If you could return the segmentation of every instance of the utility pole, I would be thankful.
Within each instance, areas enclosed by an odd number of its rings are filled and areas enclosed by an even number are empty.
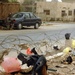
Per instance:
[[[52,0],[52,2],[58,2],[58,0]]]
[[[34,14],[35,10],[35,2],[37,2],[32,0],[32,11]]]

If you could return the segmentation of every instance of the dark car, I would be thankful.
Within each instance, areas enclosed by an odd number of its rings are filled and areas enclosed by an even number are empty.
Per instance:
[[[13,20],[14,27],[16,27],[18,29],[22,29],[23,27],[24,26],[28,26],[26,27],[33,26],[34,26],[35,29],[38,29],[42,22],[41,19],[32,13],[30,12],[19,12],[14,14],[13,14],[11,18],[12,22]]]

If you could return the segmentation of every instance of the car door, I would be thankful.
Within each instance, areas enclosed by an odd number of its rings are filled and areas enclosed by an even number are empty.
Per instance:
[[[31,22],[30,16],[29,13],[24,13],[24,18],[23,23],[22,21],[23,26],[29,26]]]
[[[36,24],[36,20],[37,20],[36,16],[32,13],[28,13],[30,14],[31,24],[34,25]]]

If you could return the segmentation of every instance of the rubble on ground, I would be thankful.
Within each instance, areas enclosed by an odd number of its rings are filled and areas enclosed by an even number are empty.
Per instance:
[[[61,61],[64,59],[61,59],[61,57],[63,54],[63,52],[67,53],[70,51],[66,50],[68,51],[64,51],[66,47],[70,46],[71,48],[72,43],[71,42],[73,41],[69,40],[71,41],[67,40],[66,39],[67,44],[66,42],[64,46],[62,46],[63,48],[60,47],[59,49],[55,50],[53,49],[51,44],[50,44],[48,40],[42,40],[44,41],[40,42],[37,43],[39,48],[36,48],[40,50],[36,50],[39,54],[43,54],[46,58],[49,57],[49,59],[47,59],[48,70],[47,71],[48,75],[75,75],[75,56],[73,52],[71,56],[73,60],[73,62],[69,64],[65,63],[61,63]],[[22,52],[23,51],[28,50],[26,49],[30,47],[31,48],[29,44],[18,44],[17,46],[19,47],[19,50],[20,48]],[[5,74],[0,71],[0,74],[3,75],[11,75],[9,74]],[[75,43],[75,42],[73,42],[73,49],[74,51]],[[17,73],[19,74],[15,74],[18,75],[23,75],[21,73]],[[48,51],[48,48],[52,50],[54,51]],[[64,58],[66,58],[65,55]],[[23,65],[22,68],[24,68]],[[32,67],[29,68],[32,69]],[[2,56],[1,53],[0,55]],[[69,43],[70,41],[70,45]],[[15,45],[13,45],[15,46],[17,45]],[[58,47],[57,45],[56,47]],[[28,71],[27,69],[26,71]],[[2,58],[3,60],[3,57]]]

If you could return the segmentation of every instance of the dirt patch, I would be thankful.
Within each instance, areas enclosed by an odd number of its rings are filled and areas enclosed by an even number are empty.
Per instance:
[[[71,57],[73,58],[73,62],[70,64],[62,64],[59,60],[60,57],[58,58],[47,61],[48,68],[53,69],[58,71],[52,71],[48,70],[48,74],[51,75],[75,75],[75,56]]]

